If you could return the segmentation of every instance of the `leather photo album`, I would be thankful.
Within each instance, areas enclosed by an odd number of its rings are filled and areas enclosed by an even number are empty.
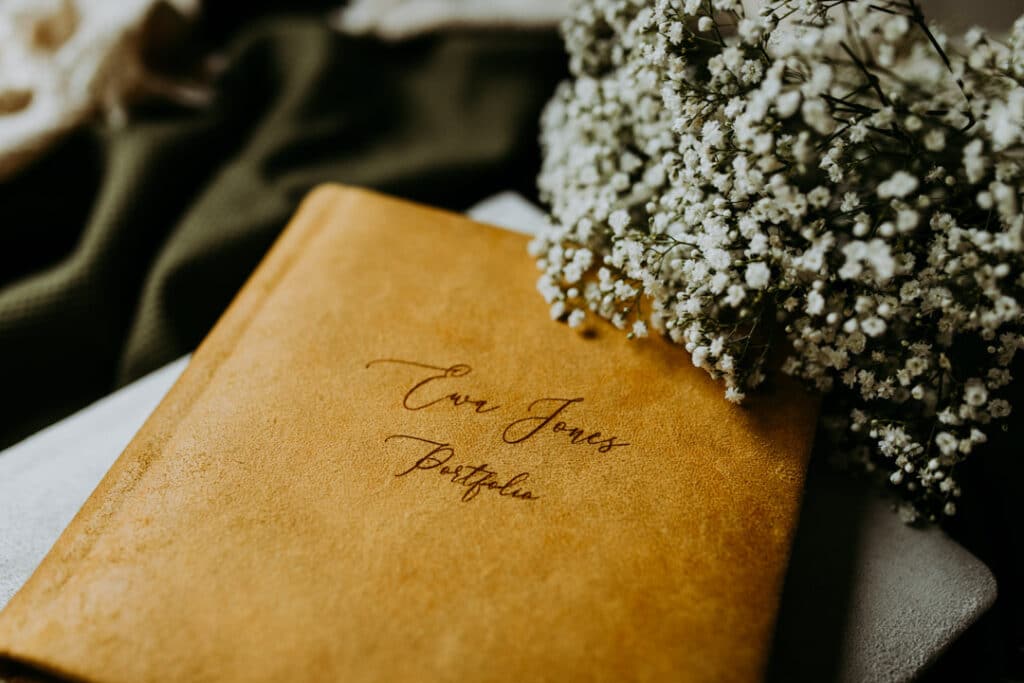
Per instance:
[[[72,680],[108,683],[159,681],[372,681],[759,680],[767,661],[814,429],[816,400],[784,377],[740,408],[724,400],[722,387],[693,365],[685,351],[655,337],[635,340],[601,322],[584,335],[549,319],[525,237],[360,189],[326,186],[315,190],[192,359],[183,376],[147,421],[23,588],[0,613],[0,656]]]

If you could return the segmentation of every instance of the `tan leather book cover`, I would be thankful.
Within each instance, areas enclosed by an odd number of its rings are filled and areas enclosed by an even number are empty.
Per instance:
[[[815,401],[785,381],[741,409],[724,401],[721,388],[691,364],[686,353],[656,338],[632,341],[604,326],[585,336],[548,319],[524,237],[362,190],[330,186],[315,191],[191,361],[187,371],[141,430],[32,577],[0,615],[0,654],[61,675],[97,682],[194,681],[377,681],[756,680],[765,668],[813,430]]]

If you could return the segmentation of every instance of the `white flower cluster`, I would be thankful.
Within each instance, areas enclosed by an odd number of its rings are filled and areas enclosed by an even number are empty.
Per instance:
[[[1011,407],[999,392],[1012,380],[1008,368],[1024,341],[1021,305],[1024,298],[1024,17],[1005,43],[972,29],[959,47],[925,21],[915,0],[769,0],[757,14],[746,13],[740,0],[586,0],[563,28],[573,79],[562,84],[542,117],[544,161],[538,185],[552,212],[552,225],[530,245],[543,273],[537,287],[551,305],[551,315],[579,328],[594,314],[640,338],[652,328],[688,349],[694,364],[724,381],[726,398],[738,402],[764,380],[769,351],[777,346],[786,358],[782,369],[831,394],[827,407],[841,416],[847,446],[870,470],[881,466],[921,512],[954,514],[960,490],[954,471]]]

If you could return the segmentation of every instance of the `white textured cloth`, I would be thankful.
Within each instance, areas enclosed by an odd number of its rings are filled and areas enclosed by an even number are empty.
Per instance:
[[[116,112],[124,98],[149,78],[142,62],[143,26],[156,6],[165,1],[185,16],[196,12],[199,0],[0,0],[0,180],[13,173],[98,109]]]
[[[373,34],[388,40],[401,40],[417,35],[442,30],[466,28],[553,28],[571,11],[571,0],[355,0],[336,13],[333,19],[334,26],[343,32],[355,34]]]
[[[773,678],[780,680],[908,681],[919,674],[995,601],[995,580],[984,565],[937,528],[919,530],[905,526],[876,494],[839,477],[811,475],[781,609],[773,660]],[[185,368],[188,358],[181,359],[0,453],[0,608],[30,575],[113,462]],[[514,193],[503,193],[481,203],[469,211],[473,218],[528,234],[536,232],[545,214]]]
[[[116,392],[0,453],[0,608],[8,601],[30,575],[140,427],[187,365],[188,357],[178,360]]]
[[[373,34],[388,40],[400,40],[427,33],[458,28],[497,28],[501,27],[542,28],[554,27],[572,11],[573,0],[352,0],[347,6],[335,13],[333,23],[339,30],[354,34]],[[972,25],[980,25],[997,34],[1008,31],[1011,24],[1024,10],[1024,0],[1006,0],[984,3],[965,13],[960,0],[923,0],[923,5],[929,19],[938,21],[949,30],[963,31]],[[763,4],[763,0],[746,0],[748,12],[753,12]]]

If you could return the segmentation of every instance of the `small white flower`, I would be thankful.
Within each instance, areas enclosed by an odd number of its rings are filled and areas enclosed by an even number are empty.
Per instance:
[[[983,381],[977,378],[972,378],[965,383],[964,390],[964,400],[967,405],[974,407],[980,407],[986,403],[988,396],[987,390]]]
[[[943,455],[949,455],[955,452],[958,446],[958,441],[955,436],[948,432],[942,431],[935,436],[935,443]]]
[[[763,289],[768,285],[771,273],[768,265],[762,262],[756,262],[747,265],[745,273],[745,281],[748,287],[752,289]]]
[[[800,106],[801,100],[801,96],[799,90],[790,90],[778,96],[775,102],[776,115],[781,119],[787,119],[794,115]]]
[[[727,388],[725,395],[726,400],[736,404],[740,404],[744,400],[745,396],[743,392],[739,391],[736,387],[731,386]]]
[[[883,23],[883,35],[885,39],[890,42],[894,42],[906,34],[909,29],[909,23],[906,17],[902,15],[892,15]]]
[[[734,308],[739,306],[746,296],[746,291],[741,285],[731,285],[727,291],[727,295],[724,300],[726,304]]]
[[[908,232],[917,227],[919,220],[919,216],[918,212],[911,209],[905,209],[898,211],[897,216],[896,229],[902,233]]]
[[[807,294],[807,304],[806,309],[808,314],[813,315],[819,315],[824,311],[825,303],[824,297],[817,290],[813,290]]]
[[[876,337],[885,332],[887,326],[883,319],[875,316],[867,318],[861,322],[861,330],[867,335],[871,337]]]
[[[926,149],[933,152],[937,152],[941,151],[945,148],[946,142],[945,135],[941,129],[933,128],[923,137],[923,143]]]
[[[831,198],[831,194],[828,189],[822,186],[816,187],[807,194],[807,200],[810,205],[811,206],[819,209],[827,206]]]
[[[1011,413],[1011,406],[1008,401],[1001,399],[994,399],[989,402],[989,413],[994,418],[1003,418],[1007,416]]]
[[[915,190],[918,186],[919,182],[917,178],[907,172],[900,170],[894,173],[889,179],[879,184],[876,191],[879,197],[883,199],[891,198],[895,197],[900,198],[905,197]]]
[[[963,163],[967,178],[970,183],[978,183],[983,177],[988,165],[987,161],[982,155],[984,144],[980,138],[976,138],[963,148]]]
[[[828,135],[835,129],[835,121],[832,117],[826,104],[820,97],[813,97],[803,101],[801,111],[804,119],[809,126],[821,135]]]
[[[610,225],[617,235],[621,235],[629,223],[629,214],[625,210],[619,209],[614,212],[610,215],[608,220]]]

